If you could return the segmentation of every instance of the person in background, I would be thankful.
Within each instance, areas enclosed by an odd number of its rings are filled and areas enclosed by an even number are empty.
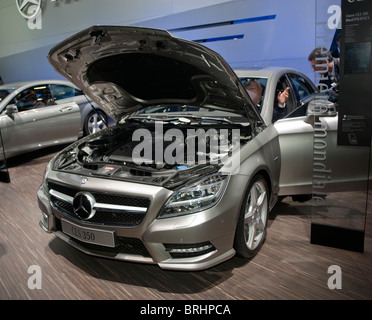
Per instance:
[[[331,51],[331,53],[334,59],[335,58],[340,58],[340,34],[338,34],[336,38],[337,49],[336,47],[335,49]]]
[[[262,105],[261,104],[262,102],[263,90],[262,86],[258,81],[254,80],[248,80],[244,85],[252,101],[256,107],[259,112],[261,112]]]
[[[321,79],[319,80],[319,84],[327,85],[328,90],[328,97],[329,101],[336,103],[338,102],[339,86],[339,62],[340,58],[334,58],[329,50],[325,48],[319,47],[313,50],[310,54],[308,58],[312,67],[314,71],[321,75]]]
[[[18,109],[18,111],[24,111],[42,107],[46,106],[44,105],[46,104],[42,101],[37,99],[37,95],[35,91],[31,90],[27,90],[24,94],[25,94],[21,100],[17,103]]]
[[[261,112],[262,106],[262,96],[263,90],[262,86],[258,81],[254,80],[248,80],[244,85],[252,101],[256,106],[258,111]],[[284,117],[287,113],[286,106],[287,101],[289,97],[289,92],[290,88],[288,86],[283,90],[278,92],[277,97],[277,105],[272,109],[274,110],[272,122],[274,122],[279,119]]]

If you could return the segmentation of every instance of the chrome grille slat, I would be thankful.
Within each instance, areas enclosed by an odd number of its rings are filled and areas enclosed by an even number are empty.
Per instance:
[[[111,204],[103,203],[96,203],[94,206],[95,209],[99,209],[103,210],[107,209],[108,210],[120,211],[136,213],[144,213],[148,210],[147,209],[146,207],[141,207],[127,206]]]
[[[62,201],[64,201],[70,204],[72,204],[73,200],[73,197],[66,195],[53,189],[50,189],[49,192],[49,194],[57,198]]]

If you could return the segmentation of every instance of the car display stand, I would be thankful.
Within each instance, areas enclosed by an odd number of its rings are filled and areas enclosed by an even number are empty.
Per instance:
[[[372,79],[371,43],[367,34],[372,27],[372,20],[369,16],[372,12],[372,3],[366,1],[362,2],[346,1],[329,1],[317,0],[317,47],[325,47],[329,49],[326,39],[332,39],[333,45],[336,39],[336,35],[340,33],[340,64],[338,100],[336,104],[338,111],[338,124],[337,137],[330,137],[327,132],[326,120],[315,119],[313,123],[319,123],[322,130],[314,133],[313,188],[311,227],[311,243],[360,252],[364,252],[364,244],[368,197],[368,186],[371,164],[371,125],[372,121],[369,108],[372,94],[367,85]],[[337,139],[337,148],[347,154],[357,150],[363,156],[353,159],[352,167],[357,168],[361,173],[356,180],[342,186],[341,190],[334,190],[331,182],[337,182],[337,172],[353,169],[342,164],[345,159],[340,158],[338,168],[332,168],[327,163],[327,159],[330,155],[327,151],[328,139]],[[334,12],[334,19],[325,18],[323,12]],[[337,17],[338,8],[342,10]],[[334,23],[338,17],[340,23]],[[341,203],[335,198],[342,199]]]
[[[364,252],[365,224],[365,206],[356,207],[358,200],[360,204],[365,204],[366,196],[365,192],[351,192],[346,194],[345,198],[354,199],[350,202],[346,203],[342,207],[338,204],[333,203],[332,196],[336,197],[336,193],[329,193],[325,199],[313,199],[313,205],[311,227],[311,243],[348,250],[359,252]]]

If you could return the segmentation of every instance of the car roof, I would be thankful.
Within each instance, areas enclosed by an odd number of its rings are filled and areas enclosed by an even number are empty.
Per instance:
[[[0,90],[3,89],[10,89],[10,88],[14,89],[26,86],[31,86],[45,84],[62,84],[69,85],[75,87],[77,87],[70,82],[65,80],[61,80],[47,79],[48,80],[44,80],[24,81],[10,83],[7,83],[0,85]]]
[[[250,76],[257,77],[269,77],[279,73],[281,74],[286,73],[292,73],[303,74],[297,70],[291,68],[275,66],[268,66],[270,67],[258,68],[242,68],[234,69],[234,70],[238,77]]]

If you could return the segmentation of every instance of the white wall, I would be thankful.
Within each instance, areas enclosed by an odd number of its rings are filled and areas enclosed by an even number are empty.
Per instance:
[[[206,39],[235,35],[241,35],[243,39],[209,42],[203,44],[220,53],[233,67],[276,65],[293,67],[312,75],[307,59],[308,55],[315,45],[315,34],[316,2],[336,2],[329,0],[167,0],[58,0],[54,2],[42,0],[41,29],[29,29],[26,20],[19,13],[16,6],[16,0],[2,0],[0,4],[0,75],[4,82],[53,78],[61,78],[47,62],[46,56],[50,48],[58,42],[83,29],[95,24],[133,25],[153,27],[171,30],[177,36],[191,40]],[[275,19],[253,22],[200,28],[201,25],[259,17],[271,14]],[[185,31],[173,30],[193,26],[192,30]]]

